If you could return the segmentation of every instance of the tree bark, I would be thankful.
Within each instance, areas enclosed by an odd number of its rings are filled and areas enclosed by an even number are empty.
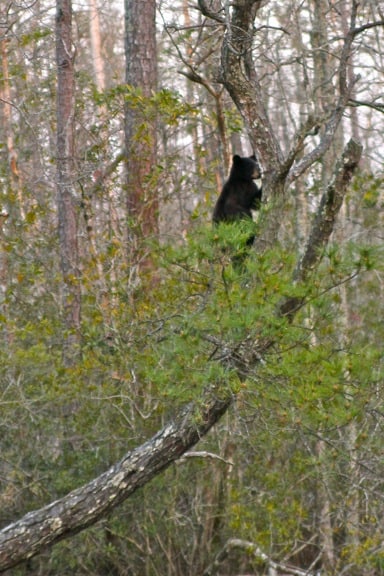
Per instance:
[[[222,46],[221,63],[221,79],[243,118],[252,146],[259,155],[263,168],[263,188],[264,198],[268,198],[271,208],[262,214],[261,235],[256,239],[255,250],[260,251],[274,244],[278,235],[285,203],[285,193],[289,185],[298,178],[329,150],[351,94],[355,79],[347,80],[347,70],[353,42],[357,32],[356,28],[357,0],[353,0],[349,25],[339,57],[339,67],[336,73],[338,81],[338,89],[326,114],[319,117],[309,114],[293,136],[291,147],[285,158],[275,134],[264,103],[260,83],[252,58],[253,39],[255,34],[254,21],[264,0],[245,0],[234,4],[221,21],[225,24],[225,33]],[[306,153],[302,154],[306,137],[316,128],[323,127],[320,143]],[[204,0],[199,0],[199,8],[207,16],[215,19]],[[296,161],[300,153],[301,159]]]
[[[253,27],[255,17],[262,4],[262,0],[247,0],[243,2],[234,4],[232,8],[232,15],[226,15],[226,31],[222,46],[221,65],[222,81],[241,114],[248,131],[251,143],[255,151],[257,150],[264,168],[268,184],[273,181],[283,161],[283,156],[264,105],[262,99],[262,92],[252,59]]]
[[[56,25],[57,98],[57,189],[58,227],[60,250],[60,260],[63,279],[63,313],[66,330],[63,353],[64,361],[67,365],[72,364],[78,355],[80,339],[80,321],[81,301],[79,277],[78,234],[77,212],[75,203],[73,159],[74,149],[74,51],[72,43],[72,11],[71,0],[57,0]]]
[[[145,118],[138,109],[130,106],[128,101],[125,112],[125,145],[127,153],[126,162],[126,181],[128,214],[131,220],[131,229],[145,237],[158,233],[158,200],[153,186],[149,189],[147,181],[156,163],[157,139],[155,118]],[[155,0],[125,0],[125,42],[126,64],[126,83],[131,87],[140,89],[144,98],[149,98],[154,94],[157,88],[156,6]]]

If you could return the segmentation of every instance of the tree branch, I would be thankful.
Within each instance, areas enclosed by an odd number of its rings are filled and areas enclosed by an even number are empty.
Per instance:
[[[180,412],[177,417],[143,445],[126,454],[123,459],[97,478],[60,499],[38,510],[29,513],[0,532],[0,571],[6,570],[37,554],[41,548],[55,543],[80,531],[94,523],[117,506],[137,490],[183,455],[202,438],[227,410],[233,401],[233,396],[229,393],[218,396],[215,389],[211,388],[198,403],[192,403]],[[322,199],[305,252],[296,270],[294,277],[296,281],[304,280],[322,258],[321,250],[328,241],[348,185],[361,155],[361,145],[351,139],[336,167],[335,174]],[[245,371],[246,359],[240,364],[239,358],[243,353],[238,349],[235,354],[226,354],[222,361],[231,368],[235,368],[240,374]],[[280,311],[292,319],[300,304],[297,299],[291,298],[282,303]],[[253,361],[249,369],[260,360],[254,350]]]
[[[322,197],[315,218],[307,245],[304,254],[295,271],[294,276],[294,281],[304,281],[308,275],[318,264],[322,256],[322,251],[327,243],[333,230],[336,219],[354,172],[360,160],[362,152],[362,145],[353,139],[351,139],[346,146],[341,157],[336,165],[333,176]]]
[[[145,443],[125,455],[123,459],[101,475],[84,486],[73,491],[64,497],[36,511],[30,512],[16,522],[1,530],[0,535],[0,572],[8,569],[37,554],[43,547],[53,544],[82,530],[95,522],[117,506],[161,471],[165,469],[198,442],[222,416],[231,404],[233,398],[229,391],[225,396],[222,391],[220,398],[212,388],[197,404],[193,403],[181,410],[177,417]]]
[[[324,248],[328,242],[334,227],[336,219],[341,207],[350,182],[361,157],[362,151],[362,145],[358,142],[351,139],[346,146],[341,157],[335,167],[334,174],[321,199],[303,255],[296,268],[292,279],[296,283],[305,281],[310,273],[317,267],[323,256]],[[301,299],[294,297],[285,300],[280,307],[280,311],[282,315],[286,315],[290,317],[302,303]]]
[[[299,152],[303,149],[305,140],[310,133],[317,133],[318,129],[321,124],[321,120],[311,115],[309,115],[306,120],[299,128],[294,136],[292,145],[288,155],[284,162],[282,164],[280,170],[280,178],[285,181],[288,174]]]
[[[383,103],[379,102],[377,103],[374,101],[365,101],[353,99],[349,99],[349,104],[352,106],[357,106],[355,107],[361,106],[365,106],[373,109],[382,113],[384,113],[384,101]]]
[[[225,18],[221,16],[220,16],[218,12],[215,12],[209,9],[205,1],[206,0],[198,0],[198,6],[202,14],[207,17],[220,23],[223,24],[225,23]]]
[[[188,451],[178,460],[178,464],[184,463],[188,458],[200,458],[207,459],[218,460],[231,467],[235,465],[230,461],[222,457],[217,454],[205,451]]]
[[[369,22],[358,27],[353,30],[352,31],[353,35],[356,36],[361,33],[369,29],[371,29],[377,27],[384,27],[384,20],[380,20],[373,22]]]

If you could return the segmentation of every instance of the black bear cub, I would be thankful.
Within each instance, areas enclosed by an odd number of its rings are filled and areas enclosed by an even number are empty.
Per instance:
[[[260,208],[262,193],[262,189],[258,187],[254,180],[261,178],[261,170],[255,155],[248,157],[241,157],[238,155],[233,155],[233,162],[228,180],[226,182],[216,203],[213,213],[213,223],[226,222],[230,222],[246,218],[252,219],[252,211]],[[249,246],[253,243],[255,236],[251,235],[247,240],[246,244]]]

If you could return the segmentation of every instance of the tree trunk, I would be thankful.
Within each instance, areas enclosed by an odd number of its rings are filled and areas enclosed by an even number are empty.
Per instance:
[[[17,151],[14,145],[14,138],[12,126],[12,116],[11,93],[9,79],[7,39],[3,38],[0,42],[0,50],[2,66],[2,75],[0,83],[0,91],[2,106],[2,113],[4,125],[7,150],[8,155],[9,179],[10,189],[16,201],[9,202],[9,211],[11,217],[25,219],[22,190],[23,186],[21,176],[18,167],[18,156]],[[0,17],[3,17],[2,10],[0,10]]]
[[[157,138],[156,129],[156,119],[152,117],[147,119],[137,107],[130,106],[128,101],[125,112],[125,144],[127,153],[126,164],[126,179],[128,214],[131,220],[130,229],[144,237],[158,234],[158,199],[154,191],[155,186],[148,187],[148,179],[156,163]],[[156,34],[156,5],[154,0],[125,0],[125,21],[126,83],[133,88],[141,90],[144,99],[152,96],[157,88],[157,57]]]
[[[264,197],[268,198],[271,208],[262,215],[262,235],[257,239],[256,250],[260,251],[266,246],[272,246],[277,238],[285,206],[284,197],[287,187],[325,154],[331,145],[349,99],[355,79],[348,83],[347,70],[355,33],[357,2],[353,0],[349,27],[340,50],[339,67],[336,73],[338,87],[328,114],[321,118],[309,114],[298,129],[292,140],[291,150],[284,156],[266,109],[258,76],[252,58],[254,23],[257,13],[263,4],[262,0],[245,0],[234,4],[231,11],[226,15],[225,24],[226,29],[222,45],[221,64],[222,81],[237,107],[246,125],[251,143],[260,156],[264,171],[263,182]],[[319,144],[295,162],[301,154],[307,137],[315,127],[324,126]],[[205,0],[199,0],[199,8],[208,16],[210,12]]]
[[[105,73],[104,62],[101,51],[101,44],[100,21],[96,0],[89,0],[89,8],[90,12],[89,21],[89,25],[91,45],[92,58],[95,82],[98,90],[102,92],[105,88],[106,83],[105,80]]]
[[[79,277],[78,234],[77,212],[75,203],[74,186],[73,153],[74,121],[74,52],[72,42],[72,11],[71,0],[57,0],[56,27],[57,96],[57,189],[58,225],[61,269],[63,277],[63,312],[66,331],[64,342],[63,356],[66,364],[71,364],[78,355],[80,339],[80,317],[81,303]]]

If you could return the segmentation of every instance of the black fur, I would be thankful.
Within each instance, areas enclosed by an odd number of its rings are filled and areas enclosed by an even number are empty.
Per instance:
[[[235,221],[241,219],[248,218],[252,218],[252,211],[260,208],[262,193],[262,189],[258,187],[254,180],[261,178],[261,170],[255,155],[248,157],[241,157],[235,154],[229,177],[225,184],[217,201],[214,209],[212,218],[214,223]],[[251,235],[245,244],[250,245],[253,243],[255,236]]]

